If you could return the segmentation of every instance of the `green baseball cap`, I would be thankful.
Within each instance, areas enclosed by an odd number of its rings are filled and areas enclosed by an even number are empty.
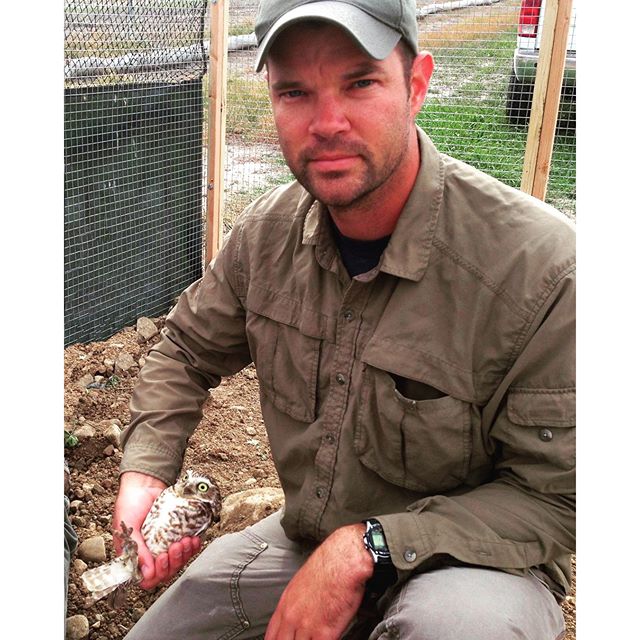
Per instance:
[[[270,48],[278,36],[284,29],[297,22],[312,20],[319,20],[332,23],[346,30],[372,58],[381,60],[389,55],[401,38],[404,38],[414,53],[418,53],[417,21],[415,0],[260,0],[255,26],[258,49],[255,70],[261,71]]]

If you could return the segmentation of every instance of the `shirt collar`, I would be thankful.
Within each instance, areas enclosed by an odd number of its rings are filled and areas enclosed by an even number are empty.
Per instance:
[[[444,163],[439,153],[426,133],[417,127],[420,155],[420,167],[413,188],[400,216],[380,264],[380,270],[396,276],[416,281],[422,278],[427,268],[444,189]],[[304,190],[298,205],[298,214],[305,215],[302,244],[318,245],[317,257],[323,266],[330,264],[336,256],[336,250],[326,218],[328,213],[325,207]]]

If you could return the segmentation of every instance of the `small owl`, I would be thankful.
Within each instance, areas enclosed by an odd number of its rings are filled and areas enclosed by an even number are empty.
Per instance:
[[[213,521],[218,522],[221,506],[221,497],[217,485],[205,477],[188,470],[180,480],[163,491],[154,502],[142,526],[141,531],[148,548],[154,556],[167,551],[170,545],[186,536],[196,536],[205,531]]]
[[[188,470],[175,484],[165,489],[154,501],[141,528],[141,532],[147,546],[154,557],[168,550],[170,545],[186,536],[197,536],[206,530],[212,522],[219,522],[221,503],[221,497],[217,485],[206,477]],[[130,536],[132,529],[121,522],[122,533],[115,533],[122,541],[122,554],[110,562],[84,572],[81,577],[94,602],[108,595],[111,608],[117,608],[123,602],[127,587],[131,582],[138,583],[143,579],[138,568],[137,544]]]

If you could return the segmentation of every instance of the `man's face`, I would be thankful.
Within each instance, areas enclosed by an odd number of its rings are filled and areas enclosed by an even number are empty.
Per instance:
[[[408,160],[408,144],[411,135],[415,136],[414,117],[419,104],[413,100],[404,75],[402,61],[397,48],[385,60],[379,61],[366,55],[342,29],[328,24],[306,24],[295,26],[283,32],[271,49],[268,61],[269,87],[275,121],[283,154],[291,170],[300,183],[318,199],[330,207],[342,208],[351,206],[392,187],[403,176],[403,166]]]

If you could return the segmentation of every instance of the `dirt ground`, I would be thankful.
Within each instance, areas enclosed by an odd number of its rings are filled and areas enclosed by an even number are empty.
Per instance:
[[[118,481],[118,466],[123,455],[102,433],[103,428],[114,422],[124,427],[129,421],[128,403],[140,366],[151,347],[159,340],[158,336],[143,340],[134,327],[129,327],[105,341],[69,346],[64,353],[64,407],[65,431],[72,432],[85,425],[94,426],[96,436],[80,439],[76,447],[65,447],[65,457],[70,469],[71,493],[71,520],[81,542],[98,534],[105,539],[108,557],[112,557],[111,517]],[[258,401],[258,387],[254,369],[249,367],[232,378],[225,380],[210,396],[205,406],[203,420],[191,439],[183,468],[194,468],[216,480],[223,496],[250,488],[279,486],[272,460]],[[66,616],[85,615],[89,624],[88,640],[117,640],[123,637],[166,587],[147,592],[135,587],[129,589],[126,606],[113,612],[101,601],[89,607],[80,575],[82,569],[76,558],[72,558]],[[567,640],[575,640],[575,586],[570,597],[563,605],[567,626]],[[220,533],[216,524],[205,536],[205,545]],[[159,329],[163,326],[163,318],[153,320]]]

